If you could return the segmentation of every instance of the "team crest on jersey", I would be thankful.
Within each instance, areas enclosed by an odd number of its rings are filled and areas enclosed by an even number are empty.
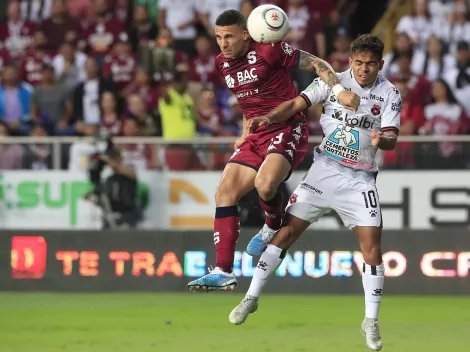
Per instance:
[[[348,164],[356,164],[358,160],[360,145],[359,140],[360,138],[359,131],[355,130],[351,125],[339,124],[333,132],[328,138],[324,146],[323,152],[332,158]]]
[[[377,104],[374,104],[372,108],[371,109],[372,114],[375,116],[379,115],[381,112],[381,106]]]
[[[294,193],[293,193],[290,198],[289,201],[290,204],[292,204],[296,202],[298,197],[298,195]]]

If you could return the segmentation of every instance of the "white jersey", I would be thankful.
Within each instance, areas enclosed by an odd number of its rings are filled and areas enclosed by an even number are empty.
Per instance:
[[[320,146],[322,153],[342,165],[355,169],[370,171],[378,171],[376,160],[377,149],[371,145],[371,130],[384,131],[394,130],[398,133],[400,125],[401,98],[398,89],[384,77],[379,74],[375,83],[362,89],[353,76],[352,69],[336,75],[346,89],[355,92],[361,99],[360,106],[356,113],[343,107],[338,101],[334,93],[321,79],[317,78],[301,93],[301,97],[306,101],[308,106],[319,103],[323,103],[323,111],[320,121],[323,131],[324,137]]]

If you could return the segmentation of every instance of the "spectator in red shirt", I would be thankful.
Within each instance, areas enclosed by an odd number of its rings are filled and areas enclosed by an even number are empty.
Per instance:
[[[334,41],[334,46],[335,50],[332,53],[327,59],[327,60],[331,65],[336,72],[341,72],[345,71],[349,68],[350,46],[351,41],[344,29],[340,29],[337,36]]]
[[[414,74],[411,69],[411,53],[400,53],[397,58],[397,62],[399,70],[395,76],[389,78],[392,83],[399,81],[405,81],[409,90],[410,100],[417,104],[419,104],[423,106],[427,104],[430,100],[431,83],[423,76],[421,75]]]
[[[452,91],[447,83],[442,79],[437,79],[432,86],[432,103],[425,107],[424,113],[426,120],[425,124],[419,129],[419,134],[440,135],[455,135],[467,133],[468,129],[469,121],[464,109],[457,101]],[[441,169],[455,168],[459,169],[464,167],[466,161],[462,154],[462,145],[454,142],[441,142],[434,143],[429,146],[434,153],[429,153],[429,151],[425,154],[426,166]]]
[[[206,86],[217,87],[221,87],[221,80],[220,75],[216,69],[215,62],[216,55],[211,51],[211,42],[207,36],[199,36],[196,40],[195,44],[197,55],[189,62],[190,74],[190,81],[199,82]]]
[[[8,50],[10,56],[15,59],[21,57],[25,52],[32,41],[34,34],[36,30],[36,26],[34,22],[27,20],[22,20],[20,5],[17,1],[11,1],[8,7],[7,14],[8,17],[6,22],[0,22],[0,44]]]
[[[120,91],[121,90],[128,86],[132,80],[137,66],[136,57],[132,52],[132,48],[126,33],[121,33],[117,43],[115,44],[114,51],[105,57],[103,71],[103,75],[114,82]]]
[[[89,53],[95,57],[101,65],[104,56],[110,53],[114,44],[119,38],[120,34],[124,32],[124,27],[123,23],[114,17],[112,12],[109,7],[108,0],[95,0],[95,11],[96,19],[88,25],[84,33],[84,42],[81,44],[89,47]]]
[[[122,114],[118,111],[118,107],[117,100],[115,96],[112,92],[104,92],[101,97],[101,108],[102,114],[101,123],[108,131],[112,136],[121,136],[125,119]]]
[[[139,65],[149,66],[150,48],[154,44],[158,34],[158,30],[155,24],[150,21],[149,15],[146,6],[141,5],[135,7],[134,11],[133,20],[130,30],[130,41],[133,46],[133,50],[137,55]]]
[[[394,83],[401,95],[402,103],[400,119],[401,123],[400,130],[400,135],[405,136],[416,135],[418,130],[421,128],[425,121],[423,105],[415,104],[410,100],[409,89],[407,86],[406,82],[399,81]],[[401,142],[396,145],[395,150],[388,151],[384,151],[384,168],[405,169],[413,168],[415,164],[415,144],[411,142]]]
[[[79,22],[68,14],[65,0],[54,0],[52,4],[52,17],[43,21],[38,28],[45,34],[48,39],[46,50],[47,50],[56,54],[64,41],[71,42],[76,42],[79,38],[79,34],[82,29]]]
[[[146,71],[141,68],[137,68],[135,72],[133,81],[123,90],[123,96],[128,96],[131,94],[138,94],[144,102],[147,112],[154,113],[158,111],[158,100],[160,96],[160,92],[159,88],[151,83],[149,76]]]
[[[34,36],[34,40],[25,56],[23,56],[20,62],[20,76],[22,80],[32,85],[32,86],[36,86],[40,84],[42,80],[42,69],[45,64],[52,64],[52,57],[47,53],[45,49],[47,45],[47,39],[44,33],[40,31],[36,31]]]
[[[206,89],[202,94],[199,100],[197,108],[197,132],[201,135],[217,136],[219,134],[223,117],[222,111],[217,107],[217,102],[214,90]]]

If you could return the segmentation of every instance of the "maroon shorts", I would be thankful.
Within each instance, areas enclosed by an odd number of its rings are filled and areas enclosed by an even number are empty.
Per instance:
[[[291,172],[302,162],[307,151],[308,147],[308,135],[307,126],[304,121],[300,121],[291,125],[276,125],[270,126],[265,130],[247,136],[245,140],[235,151],[229,161],[229,163],[237,163],[255,169],[257,172],[261,165],[269,154],[274,153],[282,154],[291,164]]]

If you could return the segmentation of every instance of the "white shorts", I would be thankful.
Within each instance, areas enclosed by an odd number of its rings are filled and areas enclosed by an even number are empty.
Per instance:
[[[347,228],[351,229],[357,226],[367,226],[382,227],[382,217],[374,174],[366,171],[356,170],[343,166],[323,155],[315,152],[315,160],[310,169],[292,195],[285,212],[311,223],[315,223],[322,216],[332,210],[336,211]]]

